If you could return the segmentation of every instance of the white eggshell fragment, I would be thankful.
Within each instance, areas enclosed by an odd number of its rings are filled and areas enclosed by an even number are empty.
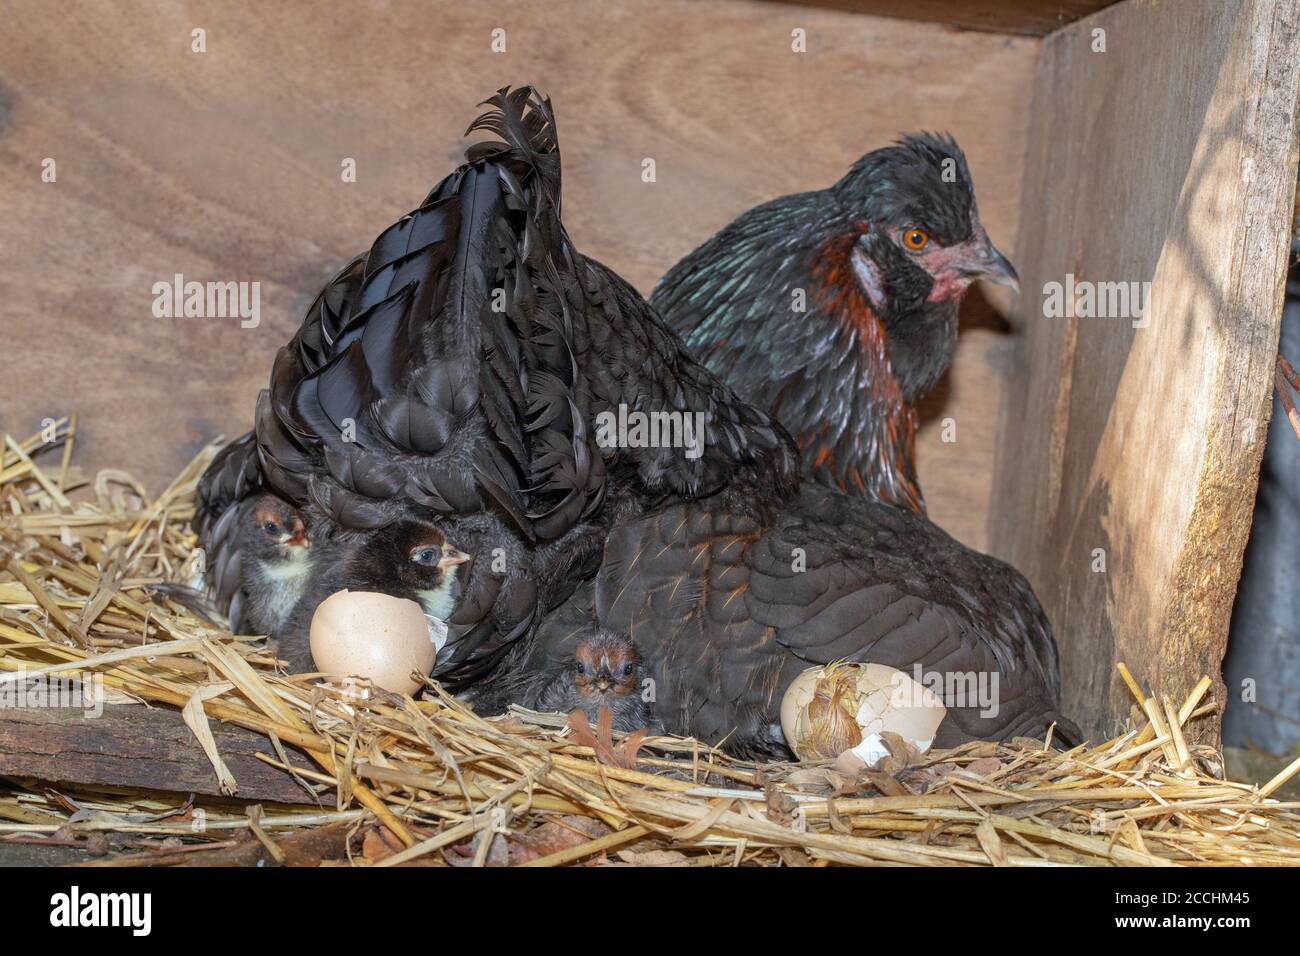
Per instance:
[[[898,735],[922,752],[928,750],[946,713],[941,697],[897,668],[877,664],[842,663],[834,666],[840,669],[849,668],[856,672],[856,692],[852,694],[853,714],[861,734],[861,742],[847,750],[872,766],[889,753],[880,734],[887,731]],[[810,740],[815,734],[810,722],[808,707],[813,700],[816,688],[829,668],[813,667],[804,671],[788,687],[782,699],[781,714],[782,729],[787,742],[801,759],[810,759]],[[818,754],[828,760],[838,754]]]
[[[389,691],[410,694],[420,686],[411,673],[427,674],[433,667],[437,650],[430,638],[430,630],[422,607],[414,601],[374,592],[342,590],[328,597],[316,609],[310,627],[310,649],[317,669],[332,676],[365,678]]]

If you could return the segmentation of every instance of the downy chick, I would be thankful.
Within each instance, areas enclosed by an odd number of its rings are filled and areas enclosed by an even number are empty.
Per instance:
[[[651,708],[642,696],[642,661],[634,643],[626,635],[603,631],[597,631],[579,640],[572,658],[562,663],[559,670],[541,692],[537,709],[567,713],[577,709],[583,710],[594,726],[601,706],[607,708],[613,713],[613,729],[623,731],[634,731],[651,725]]]
[[[271,494],[262,494],[253,499],[246,515],[241,515],[237,541],[241,556],[241,607],[232,604],[230,620],[242,633],[274,634],[285,624],[304,592],[310,576],[311,562],[311,546],[303,516],[294,506]]]
[[[461,592],[460,568],[473,558],[451,545],[440,528],[424,519],[403,519],[354,539],[329,543],[321,547],[310,583],[277,641],[276,653],[288,663],[290,672],[315,671],[309,648],[310,622],[320,602],[339,590],[372,591],[416,601],[429,616],[445,621],[451,616]]]
[[[238,504],[224,513],[212,532],[213,540],[224,543],[213,551],[221,556],[219,562],[204,570],[200,588],[176,582],[162,582],[151,589],[179,603],[214,625],[238,634],[275,634],[285,624],[303,594],[310,574],[311,546],[303,516],[293,505],[270,493],[261,493]]]

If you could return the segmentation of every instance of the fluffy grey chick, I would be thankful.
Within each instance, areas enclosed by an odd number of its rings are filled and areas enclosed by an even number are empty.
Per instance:
[[[606,707],[613,713],[613,729],[628,732],[649,727],[652,720],[650,704],[644,699],[642,661],[635,645],[627,635],[599,630],[580,639],[571,658],[562,662],[540,694],[536,709],[566,713],[581,708],[594,726],[600,707]]]

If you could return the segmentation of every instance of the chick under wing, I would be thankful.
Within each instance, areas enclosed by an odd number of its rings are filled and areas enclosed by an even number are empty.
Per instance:
[[[1046,619],[1023,578],[1007,565],[967,549],[924,519],[898,509],[809,485],[798,500],[767,520],[723,496],[687,505],[674,505],[613,530],[591,597],[591,613],[600,626],[629,633],[644,657],[646,675],[655,681],[655,712],[667,730],[719,743],[742,755],[785,756],[778,711],[784,689],[805,668],[838,660],[869,661],[946,678],[971,676],[991,697],[950,702],[941,743],[1038,733],[1058,718],[1059,687],[1055,651]],[[539,642],[562,642],[573,621],[562,614],[542,626]],[[997,712],[980,715],[993,703]]]

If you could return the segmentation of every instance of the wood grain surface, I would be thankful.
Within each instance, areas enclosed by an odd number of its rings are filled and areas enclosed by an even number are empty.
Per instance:
[[[170,709],[108,704],[99,716],[89,717],[82,710],[65,708],[0,708],[0,775],[34,778],[56,784],[83,784],[222,796],[214,769],[179,712]],[[275,749],[264,735],[213,719],[210,723],[217,749],[237,783],[236,800],[308,804],[316,801],[290,774],[259,759],[257,753],[278,761]],[[300,769],[312,770],[316,765],[298,751],[287,748],[292,763]]]
[[[950,130],[969,154],[984,222],[1000,247],[1013,246],[1037,40],[955,30],[944,26],[747,0],[480,2],[68,3],[16,0],[0,6],[0,346],[0,429],[30,435],[45,417],[79,412],[78,462],[87,470],[124,466],[157,492],[208,439],[244,432],[277,347],[288,340],[318,287],[383,228],[411,208],[459,160],[463,132],[479,101],[503,84],[536,83],[554,99],[564,151],[567,225],[581,249],[614,267],[645,292],[673,262],[743,210],[778,195],[830,184],[861,154],[913,129]],[[963,541],[983,545],[1004,361],[1012,340],[994,309],[973,296],[955,370],[931,401],[920,440],[920,471],[934,517]],[[259,281],[262,323],[245,330],[233,319],[156,319],[151,286],[178,273],[192,281]],[[944,416],[957,421],[957,443],[939,440]],[[790,52],[794,28],[807,30],[807,54]],[[194,28],[206,29],[207,53],[190,52]],[[656,159],[657,183],[641,183],[641,162]],[[57,182],[41,182],[43,158],[56,160]],[[506,29],[506,53],[489,49],[496,27]],[[356,160],[357,182],[342,182],[343,159]]]
[[[811,6],[947,24],[969,29],[1042,36],[1116,2],[1118,0],[793,0]]]
[[[1256,480],[1269,414],[1297,167],[1295,113],[1300,67],[1300,9],[1290,0],[1237,0],[1209,3],[1144,0],[1119,5],[1048,37],[1038,69],[1021,217],[1019,325],[1025,329],[1004,410],[990,527],[994,549],[1027,573],[1053,621],[1062,650],[1066,710],[1094,734],[1117,729],[1132,702],[1114,667],[1124,660],[1144,687],[1181,701],[1202,674],[1215,678],[1214,695],[1222,703],[1221,663],[1243,550],[1249,533]],[[1149,324],[1140,329],[1124,318],[1044,318],[1042,289],[1069,274],[1081,281],[1152,282]],[[1101,25],[1107,32],[1107,53],[1090,52],[1090,30]],[[1212,739],[1217,722],[1192,725]]]

